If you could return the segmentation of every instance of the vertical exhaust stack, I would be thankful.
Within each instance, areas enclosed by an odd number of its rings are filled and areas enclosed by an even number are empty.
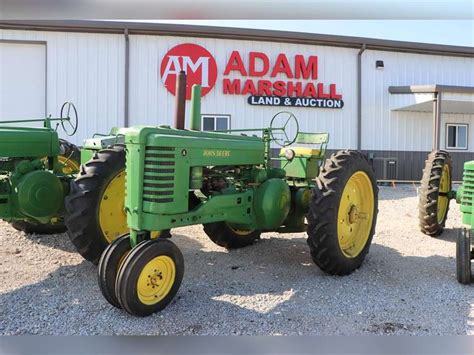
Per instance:
[[[191,110],[190,114],[191,118],[191,125],[190,129],[198,131],[201,130],[201,86],[196,84],[192,86],[191,106]]]
[[[181,70],[177,77],[176,86],[176,102],[175,121],[174,125],[176,129],[185,129],[185,117],[186,95],[186,73]]]
[[[191,103],[190,118],[190,130],[199,131],[201,130],[201,86],[194,84],[192,87]],[[190,185],[190,189],[201,189],[203,185],[203,166],[197,166],[191,167],[190,176],[191,174]]]

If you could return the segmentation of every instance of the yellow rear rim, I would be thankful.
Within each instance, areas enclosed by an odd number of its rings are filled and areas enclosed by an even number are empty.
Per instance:
[[[124,208],[125,188],[125,170],[122,170],[114,177],[112,179],[106,187],[99,204],[99,224],[104,237],[109,244],[118,237],[128,231],[126,215]]]
[[[152,231],[150,237],[151,239],[155,239],[160,237],[162,234],[162,232],[160,231]]]
[[[229,224],[227,224],[230,229],[235,233],[241,236],[245,236],[250,234],[255,230],[248,230],[240,229]]]
[[[63,166],[62,170],[63,174],[68,175],[74,174],[78,172],[79,172],[80,165],[75,161],[69,158],[62,156],[58,156],[58,162]]]
[[[145,265],[140,274],[137,283],[137,294],[141,303],[147,305],[153,305],[164,299],[169,293],[174,283],[176,274],[176,267],[173,259],[165,255],[161,255],[154,258]]]
[[[371,180],[365,172],[359,171],[351,176],[347,182],[342,193],[338,211],[338,217],[337,232],[339,245],[344,255],[349,258],[353,258],[358,256],[364,248],[369,238],[372,225],[374,209],[374,194]]]
[[[63,156],[58,156],[57,159],[58,159],[58,163],[62,166],[61,172],[65,175],[70,175],[78,173],[80,168],[80,164],[77,162],[67,157]],[[48,159],[47,157],[40,159],[46,164]]]
[[[437,217],[438,223],[442,223],[444,220],[447,212],[449,201],[447,194],[450,190],[451,186],[451,179],[450,174],[449,167],[446,163],[443,167],[440,182],[439,189],[439,193],[437,201]]]

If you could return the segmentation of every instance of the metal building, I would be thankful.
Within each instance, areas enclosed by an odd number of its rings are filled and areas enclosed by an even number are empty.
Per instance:
[[[79,130],[73,141],[78,144],[95,133],[107,133],[113,126],[173,124],[176,73],[181,69],[187,72],[189,84],[200,83],[203,88],[202,111],[203,129],[254,128],[267,126],[274,114],[282,110],[292,112],[300,120],[300,131],[326,131],[330,133],[329,150],[349,148],[363,150],[373,162],[378,178],[382,180],[419,180],[426,154],[434,147],[450,151],[454,161],[454,180],[460,180],[462,161],[474,159],[474,62],[474,48],[314,34],[261,30],[123,22],[69,21],[0,22],[0,120],[58,114],[63,101],[74,101],[79,113]]]

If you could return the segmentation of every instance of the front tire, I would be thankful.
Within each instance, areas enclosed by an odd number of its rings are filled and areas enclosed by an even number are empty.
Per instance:
[[[472,253],[471,250],[471,231],[464,228],[462,230],[458,230],[457,240],[456,247],[456,273],[458,282],[462,284],[468,284],[472,281],[471,266]]]
[[[130,314],[142,317],[150,315],[163,309],[170,303],[178,291],[182,281],[184,273],[184,260],[180,251],[174,243],[167,239],[157,239],[142,242],[137,245],[129,254],[125,259],[119,271],[116,283],[116,291],[118,299],[123,309]]]
[[[425,162],[425,167],[423,171],[423,175],[419,192],[419,202],[418,206],[419,214],[419,225],[421,232],[429,236],[436,237],[442,233],[445,225],[449,208],[449,197],[448,195],[451,190],[452,180],[452,164],[450,155],[445,151],[437,150],[439,151],[432,151]]]
[[[115,240],[106,248],[102,254],[98,264],[98,281],[101,292],[105,299],[112,305],[117,308],[122,308],[116,294],[116,288],[115,288],[117,276],[120,268],[125,258],[131,250],[130,239],[129,234],[125,234]]]
[[[337,152],[327,159],[316,181],[309,207],[307,218],[308,222],[308,243],[313,261],[325,272],[332,275],[348,275],[361,266],[369,249],[375,230],[378,208],[378,189],[373,170],[363,153],[346,150]]]

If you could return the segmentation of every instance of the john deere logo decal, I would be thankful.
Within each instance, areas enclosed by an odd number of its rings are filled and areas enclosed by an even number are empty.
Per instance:
[[[230,151],[228,150],[204,150],[203,152],[203,156],[208,157],[230,157]]]

